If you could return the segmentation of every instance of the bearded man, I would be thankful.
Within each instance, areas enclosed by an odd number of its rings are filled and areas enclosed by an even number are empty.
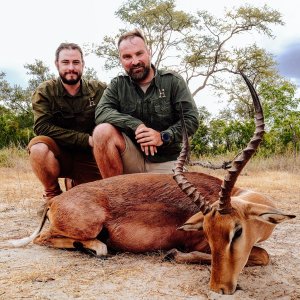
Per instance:
[[[198,129],[198,111],[192,96],[186,83],[180,75],[172,71],[156,69],[151,62],[151,52],[141,31],[136,29],[120,36],[118,42],[119,58],[125,73],[114,78],[105,91],[96,109],[95,119],[97,125],[93,133],[94,146],[93,150],[95,158],[103,178],[128,173],[152,172],[161,173],[171,173],[181,149],[182,134],[180,118],[180,105],[182,105],[185,123],[190,136]]]
[[[86,80],[82,78],[84,63],[83,52],[79,45],[72,43],[61,43],[57,49],[55,55],[55,64],[59,74],[59,78],[46,81],[40,84],[32,96],[32,105],[34,117],[34,131],[37,136],[30,141],[28,148],[31,167],[44,188],[43,199],[47,201],[62,192],[59,182],[59,178],[65,178],[66,189],[78,184],[95,180],[102,178],[94,158],[92,149],[93,145],[92,136],[92,132],[95,126],[94,116],[96,107],[106,87],[105,83],[95,80]]]

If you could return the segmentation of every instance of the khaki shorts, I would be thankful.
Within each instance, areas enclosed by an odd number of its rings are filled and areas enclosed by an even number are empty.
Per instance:
[[[174,166],[176,161],[171,161],[160,163],[153,163],[148,160],[144,158],[142,151],[138,149],[128,136],[123,133],[123,136],[125,140],[126,146],[125,151],[121,155],[122,160],[123,162],[124,174],[137,173],[159,173],[172,174]]]
[[[28,149],[29,153],[32,146],[38,143],[43,143],[47,145],[49,149],[53,152],[60,164],[60,178],[68,178],[73,179],[75,185],[96,180],[101,179],[101,176],[92,152],[93,151],[74,151],[61,147],[51,138],[47,136],[37,136],[32,139],[28,145]]]

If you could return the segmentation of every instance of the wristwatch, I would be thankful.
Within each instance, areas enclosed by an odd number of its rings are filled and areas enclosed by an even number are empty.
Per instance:
[[[164,145],[168,145],[172,140],[172,137],[170,133],[166,131],[162,131],[161,134],[161,138],[162,140]]]

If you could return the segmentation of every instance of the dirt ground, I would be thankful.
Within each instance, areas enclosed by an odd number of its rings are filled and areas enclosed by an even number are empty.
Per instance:
[[[136,299],[200,299],[300,299],[300,238],[299,234],[300,224],[300,174],[293,174],[281,172],[265,172],[257,174],[246,174],[239,179],[238,185],[266,193],[276,201],[279,208],[288,213],[296,214],[297,218],[278,225],[270,239],[260,245],[269,252],[271,259],[271,264],[265,267],[248,267],[244,269],[239,278],[240,289],[233,296],[225,296],[219,295],[209,290],[210,266],[179,264],[162,261],[163,253],[158,253],[139,255],[125,253],[110,257],[104,260],[74,251],[52,249],[31,244],[23,248],[11,249],[0,249],[0,299]],[[13,238],[20,238],[30,235],[39,223],[39,219],[36,215],[36,211],[41,204],[41,187],[30,171],[19,166],[18,168],[0,168],[0,177],[1,181],[0,192],[0,241]]]

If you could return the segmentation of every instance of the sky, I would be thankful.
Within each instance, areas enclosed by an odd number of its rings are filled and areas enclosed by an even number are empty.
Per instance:
[[[99,0],[43,0],[5,0],[1,2],[0,17],[0,26],[1,30],[0,41],[0,71],[6,72],[6,78],[11,84],[26,85],[28,78],[24,64],[29,63],[34,63],[36,59],[41,60],[50,68],[51,72],[57,74],[54,64],[54,54],[57,47],[61,42],[75,42],[82,46],[86,44],[99,44],[105,35],[115,35],[124,26],[114,13],[122,4],[125,0],[112,0],[106,3]],[[253,41],[273,55],[278,64],[280,73],[300,87],[300,18],[297,12],[297,1],[293,0],[212,0],[208,1],[192,0],[176,0],[176,8],[188,12],[194,13],[198,10],[206,10],[217,16],[222,16],[224,9],[231,9],[248,3],[253,6],[260,7],[266,4],[271,8],[279,11],[285,24],[284,26],[271,26],[275,40],[259,35],[252,35]],[[196,102],[197,106],[205,105],[211,113],[217,113],[222,107],[222,103],[209,91],[204,91],[197,95]],[[90,55],[85,58],[86,67],[92,67],[97,71],[99,79],[108,83],[116,74],[108,72],[103,69],[103,63],[95,55]],[[241,47],[245,41],[241,39]]]

